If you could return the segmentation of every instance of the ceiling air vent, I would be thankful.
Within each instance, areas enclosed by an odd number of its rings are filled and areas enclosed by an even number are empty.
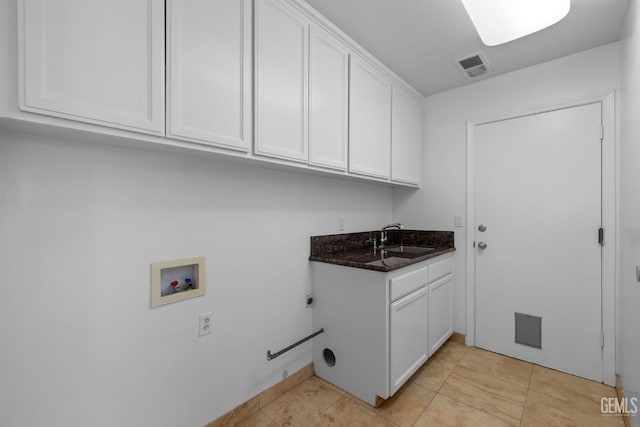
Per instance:
[[[469,79],[473,79],[488,73],[492,71],[485,56],[483,52],[477,52],[467,57],[460,59],[456,60],[456,65],[461,72]]]

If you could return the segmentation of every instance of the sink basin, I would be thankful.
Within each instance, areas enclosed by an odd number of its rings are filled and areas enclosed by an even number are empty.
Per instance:
[[[382,260],[378,260],[366,263],[368,265],[385,267],[386,266],[392,266],[395,264],[402,262],[406,262],[407,260],[406,258],[396,257],[391,256],[393,257],[387,257]]]
[[[393,267],[397,265],[405,264],[410,260],[436,250],[436,248],[432,247],[405,245],[392,245],[384,247],[383,249],[377,248],[382,251],[380,259],[366,263],[368,265],[382,267]]]
[[[393,246],[388,246],[384,248],[386,251],[390,252],[409,253],[418,254],[430,252],[436,249],[433,247],[426,247],[406,245],[391,245]]]

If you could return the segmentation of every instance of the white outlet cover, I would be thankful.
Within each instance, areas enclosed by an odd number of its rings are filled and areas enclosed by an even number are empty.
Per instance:
[[[199,336],[203,336],[208,335],[212,333],[213,324],[212,323],[212,314],[213,313],[210,312],[206,313],[200,314],[199,319]]]

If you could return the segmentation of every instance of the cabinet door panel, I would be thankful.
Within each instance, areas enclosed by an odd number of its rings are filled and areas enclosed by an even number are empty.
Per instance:
[[[453,315],[452,311],[453,295],[453,286],[452,275],[450,274],[434,282],[429,285],[429,357],[453,334]]]
[[[427,286],[391,304],[390,316],[390,391],[393,395],[415,371],[428,359],[428,313],[429,307]]]
[[[307,57],[308,25],[305,16],[283,1],[273,0],[257,0],[256,5],[255,51],[256,59],[255,71],[256,79],[256,141],[255,150],[257,154],[304,162],[308,162],[307,115],[308,65]]]
[[[348,109],[348,64],[349,55],[348,50],[335,38],[320,28],[313,26],[310,31],[310,69],[309,88],[310,92],[309,127],[309,164],[345,170],[347,165]]]
[[[167,4],[168,43],[168,97],[167,110],[169,114],[168,134],[174,137],[229,148],[248,150],[251,138],[251,0],[219,0],[213,1],[169,0]]]
[[[355,173],[388,179],[390,175],[391,123],[391,83],[385,76],[359,57],[353,55],[351,59],[350,92],[350,109],[349,170]]]
[[[420,102],[414,97],[404,90],[394,86],[393,92],[392,109],[392,151],[391,180],[400,182],[414,184],[420,184],[420,160],[422,108]]]
[[[156,134],[164,134],[164,0],[19,0],[20,106],[23,110],[81,121]]]

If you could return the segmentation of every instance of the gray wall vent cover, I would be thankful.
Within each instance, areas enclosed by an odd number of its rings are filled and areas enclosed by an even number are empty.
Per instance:
[[[541,327],[542,317],[515,312],[515,342],[521,344],[536,348],[541,349]]]

